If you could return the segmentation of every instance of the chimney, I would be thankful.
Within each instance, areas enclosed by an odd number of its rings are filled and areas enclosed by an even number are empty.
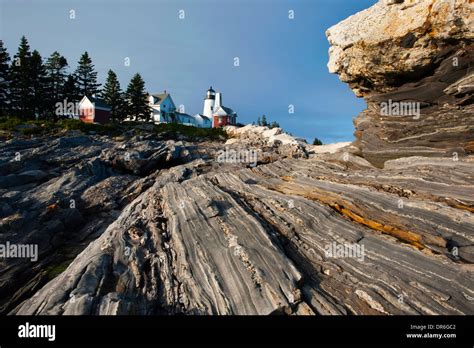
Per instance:
[[[216,109],[222,105],[222,99],[221,94],[219,91],[217,94],[216,92],[216,97],[214,109]]]

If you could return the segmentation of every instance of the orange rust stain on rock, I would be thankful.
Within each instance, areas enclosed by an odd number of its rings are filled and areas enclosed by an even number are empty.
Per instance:
[[[472,213],[474,213],[474,207],[465,205],[463,204],[455,204],[451,202],[447,202],[448,205],[454,208],[462,210],[466,210]]]
[[[441,202],[446,204],[451,207],[454,208],[462,210],[466,210],[472,213],[474,213],[474,207],[472,204],[468,205],[453,199],[444,197],[440,197],[436,196],[438,197],[433,197],[432,199],[437,202]]]
[[[470,153],[474,153],[474,141],[470,141],[472,142],[469,142],[465,145],[464,146],[465,151],[469,152]],[[473,1],[474,1],[474,0],[471,0]]]
[[[366,226],[374,230],[387,234],[391,235],[420,249],[425,248],[421,240],[421,236],[415,233],[408,231],[404,231],[396,227],[380,223],[373,220],[367,219],[361,216],[356,214],[349,210],[345,208],[340,206],[336,203],[331,206],[338,211],[343,215],[348,217],[358,223]]]
[[[317,201],[326,205],[337,211],[342,215],[347,217],[359,224],[366,226],[373,230],[396,237],[399,240],[414,246],[419,249],[424,249],[425,247],[422,241],[422,236],[414,232],[404,230],[391,225],[382,223],[366,218],[343,205],[350,205],[346,202],[342,201],[340,197],[336,196],[329,192],[324,192],[313,188],[309,191],[306,189],[293,184],[288,184],[284,183],[276,186],[268,187],[284,194],[299,195],[311,200]]]
[[[46,209],[50,210],[54,210],[58,208],[57,204],[52,204],[46,207],[48,208]]]

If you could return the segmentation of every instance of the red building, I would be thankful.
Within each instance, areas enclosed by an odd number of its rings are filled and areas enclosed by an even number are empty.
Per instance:
[[[98,123],[103,124],[108,123],[110,119],[111,107],[102,100],[97,98],[84,96],[79,105],[79,117],[81,121],[88,123]]]
[[[228,108],[221,106],[219,111],[221,111],[220,114],[214,114],[213,117],[213,126],[214,128],[223,127],[229,125],[235,125],[236,123],[236,114],[232,112],[232,110]]]
[[[214,97],[215,103],[210,102],[211,106],[210,109],[212,113],[212,120],[213,120],[212,124],[213,128],[217,128],[222,127],[229,125],[235,125],[236,123],[237,114],[230,108],[226,107],[222,105],[222,93],[217,93],[213,94],[212,86],[208,92],[208,96]]]

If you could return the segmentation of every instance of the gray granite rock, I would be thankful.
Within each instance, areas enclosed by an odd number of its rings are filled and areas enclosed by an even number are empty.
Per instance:
[[[357,141],[320,152],[280,130],[261,127],[228,128],[229,141],[188,142],[183,135],[180,142],[163,140],[150,134],[139,137],[126,133],[118,139],[95,135],[17,140],[0,143],[0,175],[17,177],[23,173],[47,173],[28,181],[0,186],[0,243],[37,243],[39,248],[38,262],[14,258],[0,260],[0,312],[4,314],[141,314],[292,314],[296,315],[409,314],[472,314],[474,310],[474,206],[473,113],[468,71],[472,58],[472,27],[466,1],[383,1],[329,29],[328,34],[332,46],[330,68],[367,100],[368,108],[355,120]],[[381,102],[397,102],[419,102],[423,110],[419,118],[380,115]],[[255,162],[219,159],[223,151],[233,153],[257,151],[259,156]],[[459,58],[454,70],[453,58]]]

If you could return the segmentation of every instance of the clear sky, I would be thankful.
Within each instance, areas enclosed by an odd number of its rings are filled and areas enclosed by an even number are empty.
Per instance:
[[[82,52],[88,51],[98,72],[99,82],[104,83],[108,68],[116,71],[124,90],[134,72],[139,72],[145,80],[147,92],[154,93],[169,91],[176,105],[184,105],[187,114],[202,113],[204,95],[209,86],[222,93],[224,105],[233,108],[238,114],[238,122],[251,123],[264,113],[270,121],[276,120],[287,131],[310,140],[318,136],[324,143],[353,140],[353,119],[365,106],[363,100],[356,98],[350,89],[335,76],[328,73],[327,66],[329,46],[325,36],[326,29],[353,14],[371,6],[377,0],[126,0],[0,0],[0,35],[11,56],[16,53],[21,35],[26,35],[32,49],[37,49],[45,58],[56,50],[66,57],[72,72]],[[289,10],[294,10],[294,19],[289,19]],[[294,105],[294,114],[289,113],[289,104]],[[240,65],[235,67],[236,57]]]

